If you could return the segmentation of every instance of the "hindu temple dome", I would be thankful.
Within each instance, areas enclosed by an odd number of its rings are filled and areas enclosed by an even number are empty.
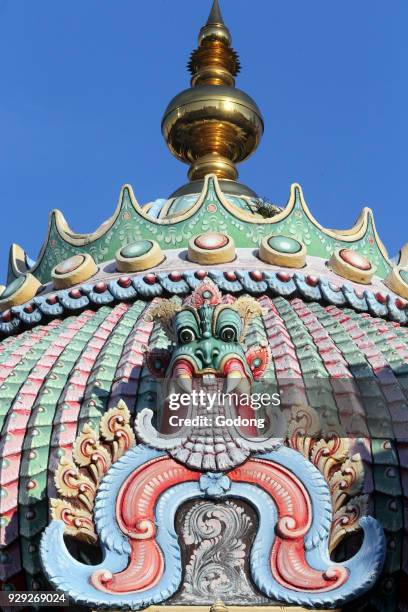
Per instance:
[[[378,235],[371,210],[365,208],[353,228],[341,231],[324,228],[312,217],[299,184],[292,185],[287,206],[278,207],[238,181],[238,165],[255,152],[264,132],[263,116],[254,99],[235,85],[241,65],[216,0],[189,61],[190,87],[175,96],[164,111],[160,125],[167,148],[187,169],[186,185],[174,185],[172,195],[139,205],[129,184],[122,187],[114,215],[92,234],[75,234],[59,211],[52,211],[44,244],[35,263],[19,245],[11,246],[7,282],[0,289],[0,573],[3,591],[63,592],[67,609],[149,610],[203,612],[303,610],[408,611],[408,247],[402,248],[398,261],[391,261]]]

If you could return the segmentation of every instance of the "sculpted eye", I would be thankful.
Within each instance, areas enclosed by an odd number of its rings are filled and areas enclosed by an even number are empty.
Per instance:
[[[196,337],[194,331],[189,328],[185,328],[179,331],[179,339],[181,343],[185,344],[194,341]]]
[[[237,337],[236,334],[236,330],[231,326],[226,326],[221,329],[220,334],[220,339],[224,341],[225,342],[229,342],[236,341]]]

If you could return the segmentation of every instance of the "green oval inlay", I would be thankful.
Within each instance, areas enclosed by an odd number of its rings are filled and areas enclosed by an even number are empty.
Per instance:
[[[139,257],[148,253],[151,249],[153,245],[151,241],[147,240],[141,240],[130,244],[126,246],[121,249],[121,255],[125,258],[132,258]]]
[[[278,252],[282,253],[295,254],[301,250],[301,244],[296,240],[290,237],[282,236],[272,236],[268,241],[268,245],[273,249]]]
[[[23,276],[18,277],[11,282],[5,289],[1,295],[0,298],[1,299],[7,298],[13,295],[24,283],[26,278],[24,274]]]
[[[406,283],[408,286],[408,271],[404,270],[400,270],[399,272],[400,276],[404,283]]]

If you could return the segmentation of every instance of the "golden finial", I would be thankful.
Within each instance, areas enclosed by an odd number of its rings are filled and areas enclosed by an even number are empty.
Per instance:
[[[228,608],[225,604],[223,600],[219,599],[217,600],[216,600],[214,604],[210,607],[210,611],[208,612],[228,612]]]
[[[198,192],[206,174],[215,173],[220,180],[224,191],[237,194],[254,196],[252,190],[236,183],[238,176],[236,164],[248,158],[257,147],[263,134],[263,121],[261,113],[255,102],[246,94],[235,87],[235,77],[240,69],[239,58],[231,45],[232,41],[230,33],[223,20],[218,1],[214,0],[207,22],[200,30],[198,38],[198,48],[192,53],[188,66],[192,75],[190,88],[177,95],[169,104],[162,119],[162,132],[171,153],[184,162],[190,164],[188,175],[191,184],[179,190],[176,194]]]
[[[230,33],[223,20],[218,0],[214,0],[209,16],[205,25],[201,29],[199,34],[198,43],[201,44],[202,40],[210,38],[211,36],[215,36],[221,39],[225,39],[228,44],[231,44],[231,37]]]
[[[192,75],[191,85],[221,85],[234,86],[235,82],[234,78],[239,71],[240,67],[237,53],[232,49],[231,44],[232,40],[229,30],[224,24],[218,2],[218,0],[214,0],[210,14],[206,24],[201,28],[198,39],[198,48],[192,54],[188,67]]]

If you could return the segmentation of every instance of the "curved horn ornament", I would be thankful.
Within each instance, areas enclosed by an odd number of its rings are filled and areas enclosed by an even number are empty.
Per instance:
[[[361,518],[360,525],[364,532],[364,540],[358,553],[343,563],[332,563],[328,546],[332,515],[329,489],[322,475],[296,451],[283,447],[269,454],[261,454],[227,474],[214,475],[211,490],[206,475],[182,466],[164,454],[142,446],[132,448],[109,469],[100,486],[95,507],[96,528],[103,551],[103,561],[95,566],[83,565],[70,555],[63,538],[64,524],[59,520],[52,521],[42,537],[41,548],[42,562],[48,579],[54,587],[65,592],[75,601],[90,606],[128,606],[138,609],[163,601],[175,592],[180,584],[182,574],[181,555],[174,521],[177,510],[187,500],[213,495],[219,499],[237,497],[246,500],[255,507],[259,516],[259,524],[250,559],[250,569],[253,581],[268,598],[293,604],[317,607],[341,605],[368,589],[376,580],[384,563],[385,540],[382,528],[374,518]],[[216,479],[222,479],[222,486],[216,487]]]

